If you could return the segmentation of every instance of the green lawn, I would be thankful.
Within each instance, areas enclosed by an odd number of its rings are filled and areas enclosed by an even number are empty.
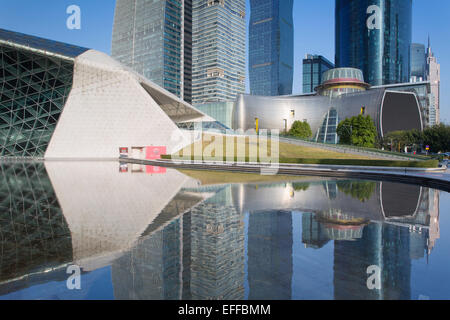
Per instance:
[[[279,157],[282,158],[327,159],[375,159],[372,157],[355,155],[330,151],[318,148],[299,146],[287,143],[281,142],[279,144]],[[183,156],[190,148],[190,154],[194,155],[196,150],[202,150],[203,153],[214,141],[216,137],[204,134],[202,142],[198,142],[183,149],[173,155]],[[247,137],[244,142],[234,137],[234,152],[236,155],[238,147],[246,149],[245,156],[248,158],[250,143]],[[226,144],[225,139],[223,139],[222,146],[222,153],[226,155]],[[272,147],[269,139],[268,146],[269,154],[271,154]],[[211,153],[214,157],[215,152]]]

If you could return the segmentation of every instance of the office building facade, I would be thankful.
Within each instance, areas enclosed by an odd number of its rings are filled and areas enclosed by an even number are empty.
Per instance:
[[[410,74],[410,47],[412,40],[412,0],[336,0],[335,21],[336,25],[335,30],[336,67],[351,67],[363,70],[365,80],[372,85],[383,85],[409,82]]]
[[[411,56],[410,79],[411,82],[420,82],[425,80],[426,76],[426,52],[424,44],[412,43],[411,46]]]
[[[437,61],[437,59],[434,55],[433,50],[432,52],[430,41],[429,41],[426,58],[426,80],[430,82],[431,88],[431,108],[435,110],[436,114],[436,119],[435,123],[438,124],[440,123],[440,65]]]
[[[192,42],[191,38],[192,30],[192,0],[157,0],[153,1],[139,0],[132,1],[126,0],[117,0],[114,19],[112,46],[112,57],[128,67],[179,97],[190,103],[191,99],[192,65]]]
[[[217,102],[234,101],[237,95],[245,91],[246,31],[245,10],[246,0],[192,0],[192,105],[198,105]]]
[[[293,74],[293,45],[294,41],[293,14],[293,0],[250,0],[251,12],[249,31],[249,64],[250,92],[252,95],[275,96],[292,94]]]
[[[313,55],[307,54],[303,62],[303,93],[314,93],[316,88],[322,83],[322,76],[324,72],[334,68],[334,64],[324,57],[320,55]]]

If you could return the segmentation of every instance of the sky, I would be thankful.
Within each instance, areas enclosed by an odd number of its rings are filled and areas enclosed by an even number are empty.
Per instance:
[[[0,0],[0,28],[6,29],[51,39],[98,50],[103,52],[110,53],[115,0]],[[302,60],[307,53],[323,55],[334,62],[334,6],[335,0],[294,0],[294,55],[295,59],[293,93],[298,95],[302,90]],[[450,25],[450,0],[413,0],[413,42],[426,44],[429,34],[431,39],[432,48],[441,66],[441,120],[450,125],[450,39],[449,35]],[[65,11],[69,5],[78,5],[81,9],[81,30],[69,30],[65,24],[69,15]],[[247,21],[250,13],[249,3],[247,4]]]

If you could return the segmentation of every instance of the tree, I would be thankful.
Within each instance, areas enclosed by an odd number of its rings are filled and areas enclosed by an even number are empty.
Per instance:
[[[311,138],[312,134],[311,128],[307,121],[306,120],[304,121],[295,121],[292,126],[289,132],[289,135],[304,139],[308,139]]]
[[[450,126],[444,124],[440,124],[429,128],[426,128],[423,133],[423,140],[424,144],[430,146],[430,151],[435,153],[442,152],[446,152],[450,151]]]
[[[426,128],[423,132],[418,130],[400,131],[391,132],[386,135],[383,140],[383,146],[387,147],[390,145],[395,147],[393,148],[403,150],[405,146],[418,146],[423,149],[424,149],[426,145],[430,146],[430,151],[434,153],[443,152],[448,152],[450,149],[450,126],[444,124],[440,124],[432,127]]]
[[[368,147],[372,148],[375,144],[377,136],[377,131],[373,121],[370,116],[365,116],[360,115],[347,119],[338,124],[337,132],[341,144],[347,144],[362,147]]]
[[[386,135],[383,140],[383,146],[388,149],[389,147],[395,150],[400,149],[397,151],[402,151],[407,146],[421,146],[423,143],[423,133],[418,130],[411,130],[409,131],[397,131],[391,132]]]
[[[337,186],[339,191],[351,196],[354,198],[358,199],[362,202],[366,202],[371,198],[374,193],[376,189],[376,182],[368,181],[356,181],[358,180],[353,181],[337,181]]]

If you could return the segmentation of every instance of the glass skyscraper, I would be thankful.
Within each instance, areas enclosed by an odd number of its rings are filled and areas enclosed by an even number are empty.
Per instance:
[[[411,46],[411,60],[410,77],[412,82],[424,81],[426,77],[426,58],[425,47],[423,44],[413,43]]]
[[[238,94],[244,93],[245,89],[246,27],[245,14],[246,0],[192,0],[192,7],[192,103],[196,106],[202,104],[235,100]]]
[[[117,0],[116,5],[114,21],[112,47],[112,56],[118,61],[186,101],[191,103],[192,60],[191,56],[192,48],[192,0]]]
[[[288,95],[292,94],[293,74],[293,36],[294,32],[293,25],[293,0],[251,0],[251,13],[249,31],[249,62],[250,94],[255,95],[269,96]]]
[[[316,91],[314,89],[322,83],[322,74],[326,71],[334,68],[334,64],[324,57],[320,55],[313,55],[307,54],[303,62],[303,93],[312,93]]]
[[[336,67],[353,67],[363,70],[365,80],[372,85],[379,85],[409,82],[410,50],[412,35],[412,0],[336,0],[336,10],[335,14],[336,26]]]

